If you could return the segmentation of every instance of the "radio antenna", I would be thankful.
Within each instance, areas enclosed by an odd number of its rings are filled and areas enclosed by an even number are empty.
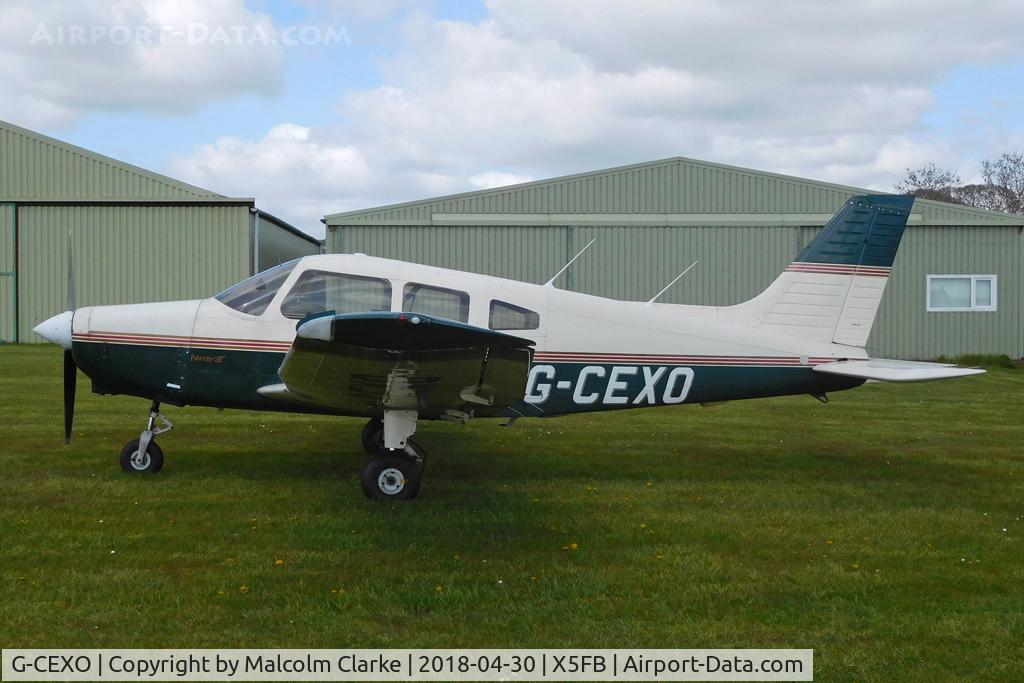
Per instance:
[[[562,274],[597,240],[594,238],[581,250],[566,263],[550,280],[545,283],[545,286],[552,286],[556,279]]]
[[[653,297],[645,303],[651,305],[663,294],[692,269],[700,261],[696,260],[692,263]]]

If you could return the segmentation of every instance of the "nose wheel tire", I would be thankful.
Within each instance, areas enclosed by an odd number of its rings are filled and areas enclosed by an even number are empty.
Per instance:
[[[420,470],[414,461],[406,457],[391,455],[384,455],[371,458],[364,467],[361,477],[361,483],[364,494],[372,500],[410,500],[418,494],[421,482]]]
[[[123,471],[130,473],[156,473],[162,469],[164,461],[163,451],[155,441],[151,440],[144,454],[139,449],[140,439],[132,439],[122,449],[120,455],[120,464]]]

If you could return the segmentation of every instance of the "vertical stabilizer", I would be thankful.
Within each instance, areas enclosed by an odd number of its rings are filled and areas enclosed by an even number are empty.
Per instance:
[[[860,195],[850,199],[767,290],[749,301],[727,309],[727,317],[734,322],[804,339],[862,347],[866,345],[913,203],[911,195]]]

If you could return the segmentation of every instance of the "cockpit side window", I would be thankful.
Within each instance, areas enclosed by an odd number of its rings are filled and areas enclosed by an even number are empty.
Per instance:
[[[416,283],[408,283],[404,289],[402,310],[406,312],[414,312],[441,317],[465,323],[469,320],[469,296],[466,292]]]
[[[246,314],[257,316],[262,315],[271,301],[297,264],[298,259],[281,264],[257,274],[221,292],[215,296],[217,300],[229,307]]]
[[[510,303],[497,300],[492,300],[490,304],[489,327],[493,330],[529,330],[538,329],[540,324],[539,313]]]
[[[375,311],[388,311],[391,307],[391,283],[385,279],[314,270],[308,270],[301,274],[293,287],[281,304],[281,312],[285,317],[299,319],[322,312],[332,310],[338,313],[349,313]]]

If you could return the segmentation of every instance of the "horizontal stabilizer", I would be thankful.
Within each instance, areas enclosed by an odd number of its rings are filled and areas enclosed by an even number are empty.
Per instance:
[[[986,371],[976,368],[962,368],[948,364],[883,359],[868,359],[831,362],[814,366],[813,371],[836,375],[872,380],[898,382],[917,382],[953,378],[981,374]]]

